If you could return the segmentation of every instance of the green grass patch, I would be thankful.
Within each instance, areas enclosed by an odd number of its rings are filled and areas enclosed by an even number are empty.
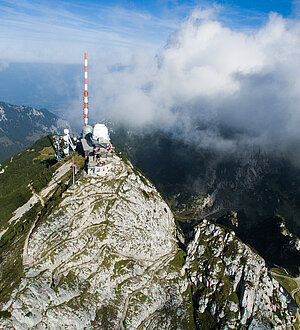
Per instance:
[[[0,302],[2,303],[7,302],[13,290],[20,284],[21,278],[23,275],[23,268],[21,255],[24,242],[24,235],[22,238],[12,243],[6,245],[5,253],[1,253],[1,263],[2,267],[0,273]]]
[[[31,224],[34,220],[37,214],[41,209],[41,205],[38,201],[31,209],[25,213],[19,221],[15,224],[10,226],[1,238],[0,243],[0,254],[7,249],[8,246],[20,235],[28,230]]]
[[[270,270],[274,273],[285,276],[292,277],[284,270],[286,269],[280,268],[273,268]]]
[[[117,277],[121,275],[123,275],[127,273],[133,269],[134,263],[132,260],[122,260],[115,262],[114,267],[114,273],[113,277]]]
[[[55,157],[55,151],[53,147],[51,146],[46,146],[39,152],[39,156],[38,156],[32,160],[34,161],[36,160],[43,161],[47,161],[47,160]]]
[[[242,265],[246,265],[248,260],[245,256],[242,256],[240,260],[240,264]]]
[[[201,328],[204,329],[210,330],[214,330],[218,328],[216,323],[212,316],[211,315],[208,311],[204,311],[204,313],[201,313],[197,312],[197,318],[199,321],[201,325]]]
[[[68,286],[72,289],[76,289],[78,280],[75,274],[71,269],[68,273],[62,280],[68,284]]]
[[[0,193],[0,225],[5,227],[13,212],[29,200],[32,194],[28,185],[31,184],[34,190],[38,192],[51,180],[53,171],[52,165],[56,162],[52,154],[48,158],[43,154],[41,159],[41,152],[46,148],[49,155],[52,141],[51,136],[47,136],[37,141],[32,147],[19,153],[13,157],[2,162],[2,167],[6,171],[0,175],[0,184],[1,188]]]
[[[0,318],[6,318],[11,317],[11,313],[8,311],[0,311]]]
[[[176,268],[182,268],[185,263],[185,259],[186,253],[182,250],[180,250],[170,262],[169,264],[175,267]]]
[[[280,276],[276,276],[273,272],[272,275],[271,273],[272,277],[276,280],[290,293],[295,289],[297,288],[297,285],[295,281],[291,278],[284,278]]]

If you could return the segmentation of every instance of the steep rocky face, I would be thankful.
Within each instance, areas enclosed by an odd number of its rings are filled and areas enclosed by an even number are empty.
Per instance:
[[[13,293],[9,301],[1,309],[12,314],[9,318],[0,320],[1,327],[8,328],[28,329],[33,327],[54,329],[68,327],[75,328],[94,327],[110,329],[115,328],[193,328],[193,309],[189,283],[186,274],[180,270],[184,262],[182,251],[178,251],[175,235],[176,230],[172,213],[151,183],[128,163],[119,161],[106,177],[84,177],[64,193],[62,200],[56,209],[38,223],[23,250],[24,276],[19,287]]]
[[[13,155],[29,146],[39,138],[48,134],[56,134],[62,131],[62,128],[68,124],[64,121],[45,109],[38,110],[31,107],[13,105],[4,102],[0,102],[0,161],[1,161],[8,157]]]
[[[187,250],[186,269],[193,286],[193,293],[196,311],[196,320],[199,326],[220,327],[224,329],[235,329],[242,326],[252,329],[258,328],[263,329],[283,329],[292,328],[292,322],[287,310],[287,301],[285,296],[280,292],[278,283],[268,273],[264,260],[238,239],[233,232],[227,230],[204,219],[195,229]]]
[[[115,127],[113,135],[115,141],[127,154],[140,169],[147,174],[168,199],[173,211],[183,228],[187,227],[186,221],[208,218],[217,220],[229,211],[237,212],[235,224],[231,224],[239,237],[251,245],[261,253],[259,240],[256,239],[256,232],[265,232],[260,229],[265,226],[266,220],[270,218],[275,220],[271,226],[276,228],[276,221],[273,216],[277,213],[286,219],[286,226],[296,239],[300,237],[300,169],[295,166],[278,150],[261,150],[254,146],[242,146],[236,150],[226,153],[198,146],[195,141],[185,142],[176,140],[172,134],[168,134],[153,128],[141,131]],[[286,249],[282,244],[282,240],[276,240],[271,243],[278,250],[285,250],[285,258],[279,258],[279,254],[275,253],[271,259],[268,255],[264,255],[268,262],[287,267],[291,270],[291,263],[294,267],[293,273],[297,274],[300,270],[300,254],[294,251],[286,253]],[[255,234],[249,237],[249,230]],[[228,128],[226,134],[230,133],[230,128]],[[291,240],[288,244],[294,244]]]

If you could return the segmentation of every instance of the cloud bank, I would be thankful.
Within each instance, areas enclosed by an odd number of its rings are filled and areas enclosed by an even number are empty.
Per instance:
[[[222,150],[236,150],[240,145],[251,144],[268,147],[275,146],[294,151],[296,145],[300,145],[298,129],[300,122],[300,62],[300,24],[298,20],[286,19],[274,13],[265,22],[263,26],[244,29],[226,20],[228,13],[218,6],[204,10],[195,9],[180,27],[181,13],[161,17],[131,8],[124,8],[116,6],[75,1],[71,6],[69,1],[54,2],[21,0],[17,3],[11,0],[6,0],[1,4],[0,73],[4,86],[8,86],[5,74],[8,65],[13,62],[83,64],[83,51],[87,50],[89,54],[89,72],[90,120],[98,121],[105,117],[138,127],[157,127],[173,134],[177,137],[202,146]],[[60,96],[66,100],[58,103],[63,105],[71,99],[69,106],[70,111],[65,117],[78,126],[82,126],[82,118],[78,114],[82,108],[82,80],[79,72],[74,69],[72,81],[62,68],[56,75],[51,69],[44,79],[39,79],[36,87],[29,96],[30,102],[38,95],[52,94],[52,111],[56,106]],[[175,28],[163,47],[159,48],[162,39]],[[24,80],[24,75],[15,73],[18,79]],[[2,91],[3,97],[9,95]],[[36,88],[43,93],[38,94]],[[66,93],[70,94],[67,100]]]
[[[94,67],[91,79],[94,85],[92,102],[94,118],[104,115],[128,124],[141,127],[152,126],[175,132],[178,137],[198,143],[202,146],[225,150],[232,150],[244,143],[265,146],[279,146],[283,148],[300,142],[300,25],[298,21],[285,19],[275,13],[271,13],[265,25],[250,33],[237,31],[225,26],[216,18],[213,10],[195,10],[176,32],[170,35],[165,46],[154,59],[145,53],[137,51],[126,64],[113,67],[101,64]],[[231,127],[230,132],[224,132],[225,127]]]

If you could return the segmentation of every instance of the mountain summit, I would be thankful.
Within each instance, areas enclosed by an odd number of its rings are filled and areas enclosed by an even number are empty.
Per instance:
[[[181,271],[182,253],[177,246],[176,229],[172,213],[151,183],[129,163],[119,159],[107,176],[84,176],[73,186],[66,190],[57,206],[40,220],[24,244],[23,255],[24,276],[19,286],[12,294],[8,302],[3,306],[12,316],[2,322],[2,326],[15,328],[48,327],[52,328],[72,326],[78,329],[93,326],[109,329],[121,327],[134,328],[140,325],[156,327],[162,324],[193,326],[193,312],[191,295],[187,275]]]
[[[52,179],[39,192],[31,188],[32,195],[25,214],[16,210],[13,219],[20,229],[24,223],[24,230],[17,233],[6,248],[2,246],[0,270],[1,286],[0,327],[8,329],[56,328],[149,329],[159,328],[168,329],[183,329],[212,328],[233,329],[239,327],[259,327],[285,329],[292,326],[292,320],[287,308],[288,302],[279,285],[269,274],[263,259],[234,236],[232,232],[205,221],[186,237],[183,245],[176,238],[182,236],[176,227],[172,212],[150,181],[121,154],[117,151],[114,164],[105,175],[87,175],[79,169],[76,182],[73,186],[70,179],[72,157],[79,158],[75,153],[54,166]],[[20,266],[12,277],[12,272],[14,260],[20,260]]]

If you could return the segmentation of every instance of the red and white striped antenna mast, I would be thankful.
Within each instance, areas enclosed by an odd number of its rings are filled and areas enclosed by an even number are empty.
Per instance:
[[[85,62],[84,79],[84,124],[85,126],[88,125],[88,91],[87,74],[87,64],[88,66],[87,59],[87,52],[85,52],[84,55]]]

